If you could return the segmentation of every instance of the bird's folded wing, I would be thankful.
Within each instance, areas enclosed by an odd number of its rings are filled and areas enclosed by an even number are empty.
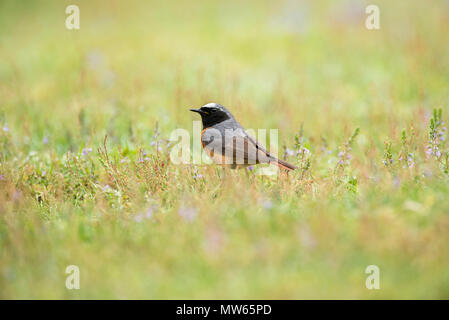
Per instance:
[[[220,155],[220,162],[226,162],[223,164],[247,164],[268,163],[274,159],[266,150],[251,137],[247,135],[245,131],[241,130],[234,131],[232,134],[228,134],[223,137],[218,131],[208,130],[203,136],[204,147],[211,157],[212,157],[217,161],[218,157],[216,156]]]
[[[270,153],[254,138],[249,135],[245,132],[246,135],[248,139],[249,140],[260,150],[265,153],[268,157],[271,157]]]
[[[225,139],[223,149],[225,153],[225,157],[228,158],[232,157],[233,163],[238,164],[248,164],[248,165],[260,163],[267,163],[270,161],[269,157],[266,152],[260,149],[258,145],[253,142],[248,136],[235,135],[230,139]],[[233,154],[230,153],[233,151]]]

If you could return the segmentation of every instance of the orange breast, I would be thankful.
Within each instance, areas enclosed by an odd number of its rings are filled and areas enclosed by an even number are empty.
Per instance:
[[[201,140],[201,144],[204,149],[205,146],[203,142],[203,138],[202,140],[203,136],[203,135],[205,131],[206,130],[210,127],[206,127],[208,128],[204,128],[201,132],[201,137],[200,135]]]

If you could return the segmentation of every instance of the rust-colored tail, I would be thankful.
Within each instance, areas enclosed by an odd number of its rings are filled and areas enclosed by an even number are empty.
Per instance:
[[[274,160],[270,162],[280,167],[281,168],[288,170],[288,171],[297,169],[297,166],[291,164],[285,161],[278,159],[274,159]]]

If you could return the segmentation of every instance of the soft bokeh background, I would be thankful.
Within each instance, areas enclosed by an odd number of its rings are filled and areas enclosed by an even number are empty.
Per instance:
[[[366,30],[364,1],[1,1],[0,13],[0,298],[449,298],[449,230],[448,179],[443,138],[439,160],[425,155],[432,109],[441,107],[447,119],[449,96],[449,1],[374,1],[380,8],[380,30]],[[245,127],[277,129],[288,160],[302,166],[299,172],[275,179],[235,172],[224,181],[216,168],[170,165],[166,140],[174,128],[192,129],[192,120],[199,120],[187,109],[213,101],[227,106]],[[366,290],[364,269],[372,263],[381,269],[381,290]],[[65,289],[65,266],[74,264],[81,268],[81,290]],[[65,7],[71,3],[80,6],[81,30],[65,29]],[[350,149],[347,142],[355,128],[361,128]],[[405,150],[412,155],[413,166],[403,158]],[[108,157],[101,148],[107,134]],[[394,164],[383,165],[390,151]],[[307,156],[296,154],[304,148],[311,151]],[[352,156],[339,166],[343,153]],[[406,142],[401,142],[401,130],[406,129]]]

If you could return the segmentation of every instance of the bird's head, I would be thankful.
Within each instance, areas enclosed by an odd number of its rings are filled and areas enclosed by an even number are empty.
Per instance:
[[[190,109],[190,111],[195,112],[200,114],[202,119],[203,127],[209,127],[219,123],[226,120],[233,118],[232,114],[223,106],[219,104],[215,103],[209,103],[198,109]]]

